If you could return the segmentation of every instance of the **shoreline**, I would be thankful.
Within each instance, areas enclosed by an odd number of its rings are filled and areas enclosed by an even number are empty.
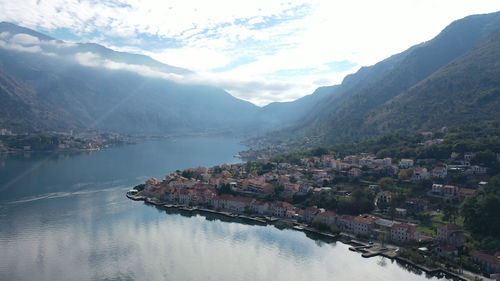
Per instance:
[[[238,218],[243,221],[250,222],[263,226],[272,225],[278,228],[275,223],[280,222],[294,226],[290,227],[284,226],[284,228],[302,232],[306,234],[314,235],[324,239],[333,240],[338,241],[347,245],[350,245],[349,250],[360,253],[362,258],[370,258],[379,256],[405,264],[409,265],[430,275],[435,276],[442,274],[450,277],[455,280],[461,280],[465,281],[470,280],[465,277],[441,268],[429,268],[411,261],[398,255],[397,251],[400,247],[393,251],[388,248],[386,250],[372,251],[366,249],[376,246],[380,244],[371,244],[354,239],[354,236],[346,233],[333,234],[317,230],[307,225],[277,218],[264,216],[263,217],[247,215],[196,207],[174,204],[169,204],[162,202],[143,196],[132,195],[127,192],[126,197],[134,201],[142,201],[147,205],[152,205],[159,208],[167,210],[167,209],[176,210],[180,212],[187,212],[191,214],[210,214],[224,217],[237,222]]]
[[[14,150],[0,151],[0,154],[13,154],[34,153],[55,153],[76,152],[84,152],[97,151],[101,151],[111,147],[104,147],[102,148],[90,148],[86,149],[82,148],[59,149],[45,150]]]

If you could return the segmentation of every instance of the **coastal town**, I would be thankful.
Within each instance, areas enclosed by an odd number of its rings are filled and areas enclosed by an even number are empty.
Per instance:
[[[108,132],[91,131],[73,132],[73,130],[66,132],[53,131],[42,133],[14,132],[6,128],[0,128],[0,153],[34,152],[35,151],[67,151],[98,150],[112,146],[122,144],[130,144],[134,142],[133,138],[122,135],[116,133]]]
[[[495,154],[493,167],[481,165],[476,160],[476,152],[452,152],[448,159],[377,158],[375,154],[367,153],[348,155],[342,158],[329,154],[301,158],[298,163],[276,162],[273,158],[244,163],[226,164],[209,168],[198,167],[172,173],[160,180],[153,178],[129,191],[127,197],[167,207],[181,207],[188,211],[201,208],[235,216],[242,216],[259,221],[278,222],[299,230],[306,228],[333,235],[346,235],[358,241],[375,242],[381,248],[385,245],[397,245],[397,252],[386,252],[389,257],[397,256],[429,268],[441,268],[459,274],[472,271],[491,274],[491,278],[499,278],[500,266],[500,249],[492,249],[488,252],[476,250],[471,244],[471,235],[464,227],[464,219],[458,215],[458,205],[487,187],[491,169],[499,166],[500,154]],[[421,144],[427,146],[438,145],[443,141],[438,139]]]

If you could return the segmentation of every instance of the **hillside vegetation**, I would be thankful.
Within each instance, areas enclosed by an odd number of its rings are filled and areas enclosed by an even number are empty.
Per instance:
[[[391,57],[371,67],[362,69],[355,74],[345,78],[342,84],[335,88],[332,94],[319,102],[304,119],[287,129],[276,132],[268,136],[268,140],[296,141],[306,136],[318,139],[314,144],[328,144],[372,138],[396,131],[411,133],[417,131],[437,129],[441,127],[487,120],[495,120],[499,118],[499,81],[498,77],[500,12],[490,14],[470,16],[451,24],[432,40],[412,47],[400,54]]]

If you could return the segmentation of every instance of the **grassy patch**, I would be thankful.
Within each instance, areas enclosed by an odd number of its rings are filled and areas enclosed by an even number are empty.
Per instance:
[[[431,219],[432,223],[435,227],[439,227],[441,225],[451,223],[443,220],[444,215],[441,213],[435,216]],[[459,226],[463,226],[464,222],[464,218],[462,216],[458,216],[455,221],[454,223]]]
[[[431,228],[427,226],[418,226],[417,229],[419,232],[426,233],[430,235],[435,236],[436,234],[436,230]]]
[[[435,236],[436,234],[436,229],[441,226],[445,224],[449,224],[451,222],[445,221],[443,219],[444,214],[440,213],[431,218],[430,222],[423,224],[419,225],[417,228],[419,231],[425,233],[430,234]],[[463,217],[459,216],[454,223],[460,226],[463,226],[464,221]]]

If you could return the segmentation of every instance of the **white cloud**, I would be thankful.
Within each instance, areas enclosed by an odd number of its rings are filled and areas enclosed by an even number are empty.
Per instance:
[[[291,101],[301,97],[312,93],[318,86],[335,84],[340,83],[343,77],[350,72],[341,72],[333,75],[327,74],[320,76],[315,75],[283,78],[278,78],[244,77],[234,74],[230,72],[217,73],[203,72],[185,76],[176,82],[183,83],[192,83],[210,85],[222,88],[226,90],[234,96],[251,102],[257,105],[262,106],[275,101]],[[312,80],[319,77],[324,84],[311,83]]]
[[[84,53],[76,53],[74,57],[75,59],[80,65],[88,67],[96,67],[108,69],[113,70],[123,70],[133,72],[142,76],[165,79],[174,81],[179,82],[183,82],[183,76],[176,74],[163,72],[144,65],[130,64],[115,61],[103,58],[100,56],[91,52],[86,52]]]
[[[54,40],[48,41],[42,41],[35,37],[28,34],[22,33],[15,34],[11,37],[7,39],[11,34],[8,32],[3,32],[0,34],[0,38],[6,38],[3,40],[0,39],[0,47],[4,49],[22,52],[33,53],[39,53],[46,56],[58,56],[53,52],[43,50],[42,45],[51,45],[56,44]],[[61,42],[57,43],[60,47],[67,43]]]
[[[31,46],[24,46],[20,44],[13,43],[1,40],[0,41],[0,47],[8,50],[12,50],[16,51],[32,53],[43,53],[42,49],[37,45]]]
[[[14,44],[29,45],[36,45],[40,44],[40,40],[36,37],[27,34],[21,33],[19,33],[14,35],[10,38],[10,42]]]
[[[264,0],[245,1],[223,0],[204,1],[186,0],[159,1],[153,0],[111,0],[107,1],[75,0],[20,1],[0,0],[0,20],[17,22],[29,27],[52,31],[62,27],[87,39],[98,40],[108,46],[118,46],[122,50],[135,50],[168,64],[180,66],[195,70],[201,73],[186,80],[219,85],[233,94],[260,104],[271,101],[292,99],[312,92],[317,86],[340,82],[344,74],[357,70],[361,65],[370,65],[415,44],[431,39],[452,21],[471,14],[484,13],[500,10],[500,2],[496,0],[459,1],[455,0],[387,0],[375,1],[359,0],[345,1],[299,0],[272,1]],[[327,62],[351,61],[353,65],[351,69],[331,69]],[[101,67],[137,70],[137,66],[115,64],[99,61]],[[28,43],[30,38],[18,38],[19,42],[9,47],[19,49]],[[297,71],[303,74],[290,77],[286,71]],[[89,56],[85,62],[96,63]],[[24,51],[37,52],[36,47]],[[225,72],[210,73],[221,68]],[[43,40],[40,45],[52,44]],[[120,45],[114,40],[122,40]]]
[[[74,58],[81,66],[103,68],[113,70],[123,70],[133,72],[141,76],[164,79],[180,83],[210,85],[223,88],[232,94],[240,98],[254,103],[258,105],[264,105],[277,99],[282,100],[290,100],[303,96],[305,91],[309,92],[314,90],[314,86],[297,81],[282,81],[274,79],[248,79],[246,80],[224,74],[200,73],[196,73],[185,75],[181,75],[163,72],[147,66],[122,63],[103,58],[95,53],[89,52],[75,54]]]
[[[76,53],[75,55],[75,59],[79,64],[83,66],[94,67],[101,67],[102,65],[102,60],[99,56],[95,54],[90,52],[85,52],[87,53]]]
[[[41,40],[40,43],[42,45],[50,46],[58,48],[67,48],[76,47],[77,45],[77,43],[64,41],[56,40]]]
[[[213,49],[195,48],[186,48],[184,49],[167,49],[160,53],[151,53],[149,54],[151,57],[160,61],[168,62],[168,64],[199,71],[205,71],[217,68],[223,67],[230,63],[230,58],[222,53],[217,51]]]
[[[264,20],[262,16],[259,16],[251,18],[248,22],[248,24],[253,25],[264,22]]]
[[[91,32],[97,30],[111,35],[132,36],[137,32],[152,35],[156,35],[168,37],[179,36],[188,30],[195,28],[213,28],[221,24],[234,22],[236,19],[278,15],[285,9],[299,5],[303,2],[297,0],[277,1],[256,0],[252,1],[215,0],[211,1],[176,0],[170,1],[142,0],[103,1],[53,0],[19,3],[13,1],[1,0],[0,10],[3,20],[21,22],[31,27],[39,26],[48,29],[63,27],[86,32]]]

